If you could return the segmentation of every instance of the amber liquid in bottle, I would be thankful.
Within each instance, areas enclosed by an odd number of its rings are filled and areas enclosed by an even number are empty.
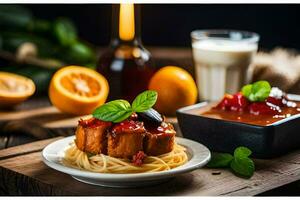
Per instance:
[[[149,81],[155,70],[153,61],[149,52],[143,47],[140,36],[140,9],[138,5],[128,4],[122,4],[120,5],[113,5],[112,20],[112,39],[109,47],[100,57],[98,64],[97,70],[107,78],[110,86],[109,100],[118,99],[122,98],[131,101],[142,91],[147,90]]]

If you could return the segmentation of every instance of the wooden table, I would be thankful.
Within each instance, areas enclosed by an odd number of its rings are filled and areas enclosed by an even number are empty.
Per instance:
[[[188,195],[246,195],[256,195],[300,179],[300,151],[294,152],[286,156],[271,160],[255,160],[257,170],[251,179],[245,179],[234,176],[230,171],[226,170],[206,169],[208,168],[199,169],[192,172],[178,176],[165,183],[149,187],[139,188],[116,189],[85,184],[77,181],[70,176],[54,170],[48,167],[42,162],[41,151],[46,145],[63,137],[58,137],[27,144],[6,149],[0,151],[0,187],[1,191],[8,195],[104,195],[102,196],[111,195],[115,196],[122,195]]]
[[[70,133],[54,131],[46,132],[29,129],[25,130],[22,126],[12,126],[12,123],[0,123],[0,194],[9,195],[255,195],[260,194],[283,195],[300,194],[298,183],[294,181],[300,180],[300,151],[292,153],[283,157],[271,160],[256,160],[256,171],[254,176],[250,179],[244,179],[234,176],[229,170],[222,170],[200,169],[188,174],[182,175],[164,184],[145,188],[120,189],[116,189],[93,186],[81,183],[75,180],[68,175],[53,170],[44,165],[41,159],[41,150],[49,143],[59,138],[44,140],[47,138]],[[166,65],[177,65],[183,67],[193,74],[193,66],[191,49],[165,48],[149,48],[157,62],[158,67]],[[50,105],[47,97],[38,97],[30,100],[25,103],[18,106],[15,111],[34,108],[43,108]],[[218,175],[213,175],[212,172],[222,172]],[[285,189],[272,190],[278,187]],[[37,142],[25,144],[36,140]],[[41,117],[40,121],[44,121]]]

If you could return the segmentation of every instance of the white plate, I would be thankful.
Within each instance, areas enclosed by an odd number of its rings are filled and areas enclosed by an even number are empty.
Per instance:
[[[70,175],[77,180],[86,183],[96,185],[106,186],[113,187],[135,187],[140,186],[151,185],[166,181],[167,180],[180,174],[186,173],[202,167],[207,164],[210,159],[211,155],[209,150],[203,145],[197,142],[183,138],[176,137],[177,143],[185,147],[187,150],[189,161],[185,164],[179,167],[166,171],[146,173],[119,174],[103,173],[99,173],[86,171],[69,167],[63,165],[61,161],[64,155],[64,151],[75,138],[75,136],[71,136],[59,140],[52,143],[47,146],[43,149],[42,155],[44,163],[50,167],[54,169]]]

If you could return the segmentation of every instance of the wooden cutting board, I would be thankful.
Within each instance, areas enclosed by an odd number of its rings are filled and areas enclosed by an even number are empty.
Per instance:
[[[165,183],[152,186],[137,188],[109,188],[85,184],[75,180],[70,176],[52,169],[45,165],[42,160],[41,153],[42,149],[50,143],[63,137],[59,137],[27,144],[10,148],[4,150],[0,150],[0,194],[5,195],[99,195],[103,196],[136,195],[195,195],[255,195],[292,182],[300,179],[300,150],[282,157],[271,160],[255,160],[256,166],[256,171],[253,177],[249,179],[244,179],[233,175],[229,170],[219,169],[209,169],[205,168],[196,170],[192,172],[178,176]]]

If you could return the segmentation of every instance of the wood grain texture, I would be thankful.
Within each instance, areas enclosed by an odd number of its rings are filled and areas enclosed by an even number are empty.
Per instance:
[[[95,186],[82,183],[75,180],[70,176],[54,170],[46,166],[42,161],[40,150],[49,143],[59,138],[54,139],[41,141],[24,145],[20,147],[15,147],[0,151],[0,189],[1,193],[9,195],[102,195],[106,196],[131,195],[187,195],[192,196],[197,195],[256,195],[261,193],[295,181],[300,179],[300,151],[293,152],[286,156],[271,160],[255,160],[256,166],[256,171],[254,175],[251,179],[245,179],[234,176],[229,170],[220,170],[203,168],[174,178],[167,182],[162,184],[140,188],[118,189]],[[220,175],[213,175],[215,171],[219,171]],[[29,151],[29,149],[34,150],[38,151]],[[9,154],[11,156],[4,157]]]
[[[38,141],[22,145],[20,145],[13,147],[1,150],[0,153],[0,160],[6,159],[12,157],[26,154],[34,152],[41,151],[45,146],[54,141],[55,141],[60,138],[64,138],[62,137],[55,137],[57,138],[45,139],[47,140]]]

